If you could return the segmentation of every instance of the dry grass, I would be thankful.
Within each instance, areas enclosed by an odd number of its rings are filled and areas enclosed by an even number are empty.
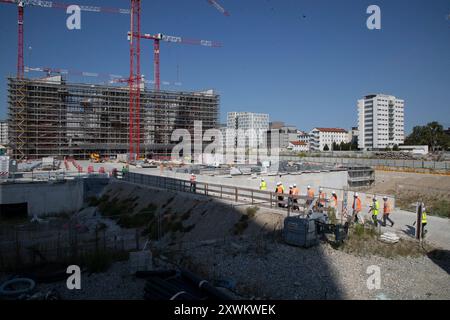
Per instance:
[[[417,257],[425,255],[426,252],[419,242],[402,239],[400,239],[398,243],[393,244],[385,243],[379,240],[376,230],[372,227],[365,227],[361,225],[356,225],[349,230],[349,237],[339,249],[351,254],[359,256],[370,256],[375,255],[388,258],[401,257]]]

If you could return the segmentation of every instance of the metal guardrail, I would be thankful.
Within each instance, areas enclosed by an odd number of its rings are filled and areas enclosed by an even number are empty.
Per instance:
[[[348,165],[380,166],[393,167],[404,168],[427,169],[446,170],[450,170],[450,161],[436,161],[414,160],[401,160],[379,159],[371,159],[351,158],[329,157],[310,157],[288,156],[280,156],[280,160],[305,161],[311,162],[330,163]]]
[[[89,177],[109,177],[109,173],[90,173],[74,171],[26,171],[22,172],[15,172],[9,173],[8,178],[0,179],[0,182],[7,182],[11,183],[18,182],[23,182],[46,181],[61,181],[71,179]]]
[[[279,204],[283,206],[279,208],[285,208],[289,213],[290,207],[284,207],[288,202],[288,194],[283,194],[284,201],[279,201],[278,198],[279,194],[275,192],[251,189],[247,188],[202,182],[196,182],[195,185],[191,185],[191,182],[186,180],[166,177],[128,172],[123,176],[123,180],[130,182],[175,191],[193,193],[247,204],[273,208],[278,207]],[[300,195],[291,198],[295,198],[298,200],[308,200],[307,196]]]

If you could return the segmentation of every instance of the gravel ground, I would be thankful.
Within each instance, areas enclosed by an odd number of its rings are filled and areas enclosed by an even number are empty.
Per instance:
[[[107,272],[94,274],[82,273],[81,280],[81,290],[69,290],[66,285],[66,281],[62,281],[50,284],[38,284],[36,289],[45,292],[51,289],[56,289],[64,300],[94,300],[98,299],[105,300],[134,300],[143,299],[145,280],[139,279],[129,274],[129,268],[127,261],[114,263]]]
[[[191,263],[197,264],[200,270],[209,272],[211,278],[233,279],[237,284],[236,289],[240,293],[251,297],[277,299],[450,299],[450,275],[426,257],[414,258],[401,258],[389,259],[375,256],[371,257],[359,257],[334,249],[327,245],[323,245],[308,249],[304,249],[275,242],[268,241],[264,244],[246,243],[239,246],[232,245],[226,248],[216,247],[201,247],[189,253]],[[369,276],[366,272],[367,266],[375,265],[380,268],[381,276],[381,284],[380,289],[369,290],[366,283]]]

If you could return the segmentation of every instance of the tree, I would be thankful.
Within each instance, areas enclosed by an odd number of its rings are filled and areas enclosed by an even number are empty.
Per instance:
[[[400,150],[398,145],[396,144],[395,143],[392,150],[395,151],[399,151]]]
[[[323,151],[329,151],[329,147],[328,144],[325,144],[324,149],[323,147]]]
[[[415,126],[412,132],[405,140],[405,144],[410,145],[427,145],[431,151],[435,151],[441,149],[445,150],[449,148],[450,144],[450,137],[445,134],[442,125],[435,121],[433,121],[424,126]]]

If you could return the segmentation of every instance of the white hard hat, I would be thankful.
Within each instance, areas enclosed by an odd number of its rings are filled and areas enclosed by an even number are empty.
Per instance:
[[[294,182],[293,187],[296,187],[296,184]]]
[[[319,191],[323,191],[323,188],[321,187],[320,186]]]
[[[374,194],[373,201],[376,201],[377,199],[377,198]]]
[[[276,184],[280,185],[283,183],[279,182]]]
[[[288,187],[291,189],[294,187],[291,185]]]
[[[264,178],[261,178],[261,181],[264,181]]]
[[[383,196],[383,199],[387,200],[389,198],[387,196]]]
[[[332,194],[336,194],[336,192],[334,191],[332,191]]]
[[[353,195],[356,197],[360,196],[359,195],[357,192]]]
[[[310,189],[312,187],[309,185],[308,184],[307,189]]]

